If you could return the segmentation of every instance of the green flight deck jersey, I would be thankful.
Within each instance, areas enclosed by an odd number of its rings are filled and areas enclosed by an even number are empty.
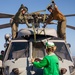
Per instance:
[[[44,59],[39,62],[35,62],[37,61],[33,62],[33,65],[37,68],[42,68],[43,67],[44,68],[43,73],[43,75],[59,75],[59,60],[57,56],[53,53],[49,55],[47,55],[43,58]]]

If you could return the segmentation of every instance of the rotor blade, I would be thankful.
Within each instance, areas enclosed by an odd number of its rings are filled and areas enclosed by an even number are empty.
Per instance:
[[[47,10],[40,10],[35,12],[29,13],[32,14],[41,12],[45,12]]]
[[[75,16],[75,14],[71,14],[67,15],[63,15],[66,17],[68,17]]]
[[[73,26],[67,25],[68,28],[75,30],[75,27]]]
[[[0,25],[0,29],[11,27],[11,24],[9,23],[5,24]]]
[[[15,15],[10,14],[0,13],[0,18],[10,18]]]
[[[66,25],[66,27],[71,29],[75,30],[75,27],[74,26]],[[50,22],[50,24],[53,24],[58,25],[58,24],[54,22]]]

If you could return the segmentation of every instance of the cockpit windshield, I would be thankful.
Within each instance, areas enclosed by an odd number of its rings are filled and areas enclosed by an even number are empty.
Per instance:
[[[29,54],[28,50],[29,52],[28,47],[28,42],[12,42],[11,47],[10,45],[10,50],[9,54],[8,59],[16,58],[27,57],[29,56]]]
[[[33,44],[32,48],[33,46],[32,51],[32,57],[37,58],[43,58],[45,55],[45,48],[43,43],[41,42],[40,42],[33,43]]]
[[[27,42],[12,42],[11,46],[10,47],[10,51],[8,55],[8,59],[19,58],[24,57],[28,57],[29,55],[29,43]],[[43,42],[32,42],[32,50],[31,48],[32,52],[32,57],[39,58],[37,57],[42,58],[46,55],[46,50],[45,46]],[[68,50],[64,42],[54,42],[57,48],[56,52],[55,52],[57,56],[58,56],[64,59],[71,60],[71,58]]]

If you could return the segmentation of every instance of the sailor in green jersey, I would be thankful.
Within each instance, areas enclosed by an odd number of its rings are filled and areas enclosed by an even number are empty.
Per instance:
[[[54,52],[56,49],[56,47],[54,43],[52,42],[46,42],[46,53],[49,54],[45,56],[41,61],[37,62],[36,63],[35,59],[32,58],[31,61],[33,63],[33,67],[34,66],[37,68],[42,68],[43,67],[44,68],[43,73],[43,75],[59,75],[59,60],[57,56],[56,56]]]

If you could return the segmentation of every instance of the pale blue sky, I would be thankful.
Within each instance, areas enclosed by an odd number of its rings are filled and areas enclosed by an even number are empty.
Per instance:
[[[51,0],[0,0],[0,13],[15,14],[18,10],[21,4],[23,4],[28,7],[29,11],[28,9],[29,13],[36,11],[41,10],[42,10],[46,9],[46,8],[51,2]],[[56,4],[61,12],[65,15],[68,14],[75,14],[75,0],[55,0]],[[75,56],[75,30],[69,29],[67,28],[66,30],[67,42],[71,44],[71,51],[73,56]],[[5,29],[1,29],[0,32],[0,50],[4,50],[4,42],[5,44],[4,36],[6,33],[10,33],[11,35],[11,28],[7,28]],[[73,17],[67,17],[67,24],[70,25],[75,26],[75,16]],[[10,19],[2,18],[4,19],[0,19],[0,25],[3,24],[11,22],[10,21]],[[19,29],[24,28],[27,26],[25,25],[19,25]],[[48,27],[55,28],[56,30],[56,25],[51,25]],[[46,10],[46,14],[47,12],[48,14],[50,13]]]

